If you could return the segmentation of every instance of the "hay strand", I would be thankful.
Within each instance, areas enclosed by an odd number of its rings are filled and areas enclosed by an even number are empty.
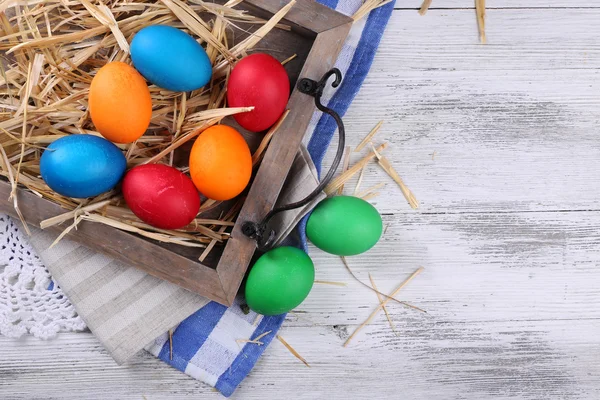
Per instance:
[[[381,182],[381,183],[374,185],[368,188],[361,192],[355,194],[356,197],[364,198],[366,196],[373,193],[374,192],[379,189],[383,188],[386,184],[386,183]]]
[[[286,109],[276,123],[270,128],[261,141],[257,149],[252,156],[252,166],[255,167],[260,161],[273,136],[277,131],[284,121],[288,115],[290,111],[289,109]]]
[[[378,163],[387,174],[396,182],[405,198],[411,207],[411,208],[416,209],[420,206],[418,201],[412,192],[404,183],[402,179],[396,170],[392,166],[390,161],[386,157],[381,155],[377,149],[373,148],[373,152],[378,159]]]
[[[297,54],[293,54],[293,55],[289,57],[283,61],[281,62],[282,66],[284,66],[288,63],[293,60],[297,57]]]
[[[348,170],[350,158],[350,154],[351,150],[349,146],[348,145],[345,149],[345,154],[343,162],[342,173],[342,174]],[[337,192],[338,195],[342,195],[344,190],[344,184],[342,184],[339,188]]]
[[[316,284],[320,284],[336,286],[343,287],[347,287],[347,284],[343,282],[328,281],[320,280],[315,280],[314,283]]]
[[[310,366],[306,360],[286,341],[279,335],[276,335],[277,339],[298,359],[302,362],[308,367],[310,367]]]
[[[427,12],[431,5],[432,1],[433,0],[424,0],[418,12],[421,16],[424,16]]]
[[[475,0],[476,13],[478,26],[479,37],[482,44],[486,44],[487,42],[485,27],[486,9],[485,0]]]
[[[381,127],[383,123],[383,121],[379,121],[376,125],[367,135],[357,146],[354,151],[354,152],[358,152],[364,148],[368,143],[372,141],[372,139],[377,132],[378,132]]]
[[[352,17],[355,22],[361,19],[367,15],[373,10],[377,8],[387,4],[393,0],[365,0],[361,6],[355,13]]]
[[[425,269],[422,267],[420,267],[416,270],[407,278],[389,295],[387,299],[380,303],[364,322],[359,326],[356,329],[348,338],[344,343],[342,347],[346,347],[350,342],[356,335],[361,330],[368,324],[372,321],[372,320],[388,301],[394,296],[411,281]]]
[[[397,337],[398,335],[395,326],[388,312],[387,307],[384,302],[384,300],[378,292],[379,292],[377,287],[371,274],[370,273],[368,274],[372,287],[377,291],[376,293],[379,303],[383,310],[385,314],[389,324],[393,332]]]
[[[398,300],[392,296],[389,296],[377,290],[360,280],[355,274],[349,266],[347,262],[346,257],[342,256],[341,255],[341,259],[344,265],[353,278],[359,283],[365,287],[373,291],[382,296],[388,300],[394,301],[407,307],[424,313],[428,313],[426,311],[420,308],[403,301]]]
[[[242,343],[248,343],[260,345],[264,345],[264,343],[260,341],[262,338],[266,336],[272,332],[272,330],[270,330],[261,334],[255,338],[251,340],[249,339],[236,339],[237,344]]]
[[[376,154],[372,150],[372,152],[360,160],[346,171],[334,179],[325,187],[324,192],[329,196],[333,195],[337,190],[357,173],[372,160],[376,158]],[[387,147],[387,143],[385,143],[376,148],[377,152],[381,152]]]

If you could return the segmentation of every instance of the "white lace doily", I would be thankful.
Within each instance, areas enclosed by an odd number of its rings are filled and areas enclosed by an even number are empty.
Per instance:
[[[43,339],[51,338],[61,331],[79,331],[86,328],[85,324],[61,290],[52,281],[49,273],[27,241],[25,236],[7,215],[0,214],[0,334],[9,337],[19,337],[27,333]]]

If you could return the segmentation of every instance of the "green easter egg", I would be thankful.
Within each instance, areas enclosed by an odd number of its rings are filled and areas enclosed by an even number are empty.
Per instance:
[[[368,202],[359,198],[351,196],[336,196],[324,200],[316,206],[308,220],[306,228],[306,233],[311,242],[317,247],[326,252],[341,256],[348,256],[362,253],[373,247],[381,237],[383,226],[381,217],[377,210]]]
[[[312,260],[305,252],[295,247],[283,246],[271,250],[262,255],[253,266],[248,276],[245,289],[246,302],[253,311],[265,315],[278,315],[288,312],[298,306],[308,295],[313,285],[315,272]]]

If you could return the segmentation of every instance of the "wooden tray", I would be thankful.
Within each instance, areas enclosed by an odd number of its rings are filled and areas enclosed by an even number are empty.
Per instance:
[[[315,108],[313,98],[299,92],[295,87],[295,82],[300,76],[319,81],[324,73],[332,68],[351,27],[352,19],[310,0],[298,0],[283,20],[293,28],[291,32],[274,29],[260,42],[260,49],[282,60],[294,54],[299,56],[286,66],[294,88],[287,107],[290,113],[272,140],[252,183],[230,237],[222,251],[214,251],[204,263],[197,262],[201,250],[161,243],[98,223],[82,221],[69,237],[91,248],[139,268],[156,277],[167,280],[194,292],[226,305],[232,304],[256,248],[256,243],[242,234],[241,227],[244,221],[260,221],[274,206]],[[24,189],[18,191],[19,206],[27,223],[37,227],[42,220],[67,212],[58,205],[48,200],[43,199]],[[269,17],[287,4],[290,0],[246,0],[243,4],[252,10],[253,14]],[[16,216],[12,201],[7,201],[12,187],[3,179],[0,183],[0,211]],[[236,126],[249,142],[251,147],[255,147],[262,136],[244,131],[231,119],[224,123]],[[63,231],[65,226],[55,226],[49,229]]]

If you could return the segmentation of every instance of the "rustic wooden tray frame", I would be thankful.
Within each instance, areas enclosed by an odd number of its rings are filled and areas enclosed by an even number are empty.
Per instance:
[[[242,234],[241,227],[244,221],[259,221],[273,208],[286,178],[315,108],[313,99],[294,88],[287,106],[290,112],[267,149],[219,262],[214,269],[142,237],[101,224],[83,221],[69,237],[105,254],[141,269],[152,275],[169,281],[194,292],[226,305],[232,304],[255,251],[256,243]],[[315,39],[300,73],[300,77],[318,80],[333,66],[352,25],[352,19],[311,0],[298,0],[285,17],[285,22],[291,25],[294,33]],[[58,205],[21,188],[18,192],[19,206],[27,223],[37,227],[43,220],[66,212]],[[255,13],[270,16],[287,4],[290,0],[246,0],[244,4],[252,8]],[[0,181],[0,210],[16,217],[12,201],[8,201],[11,188],[8,182]],[[48,229],[63,231],[64,227],[56,226]]]

